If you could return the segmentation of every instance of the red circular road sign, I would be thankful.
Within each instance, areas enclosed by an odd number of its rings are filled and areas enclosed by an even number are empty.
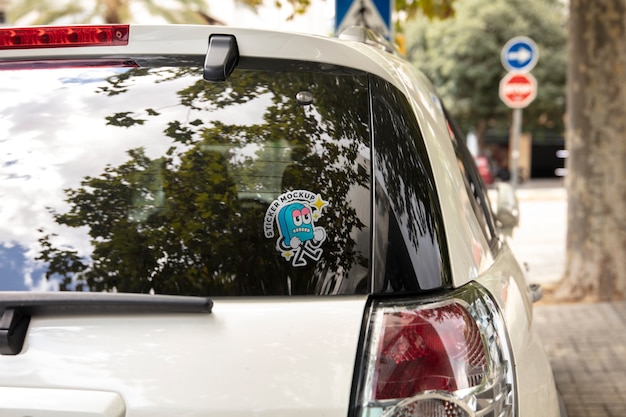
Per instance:
[[[502,101],[510,108],[523,108],[527,106],[535,99],[537,92],[537,80],[529,73],[509,72],[500,82],[499,91],[499,95]]]

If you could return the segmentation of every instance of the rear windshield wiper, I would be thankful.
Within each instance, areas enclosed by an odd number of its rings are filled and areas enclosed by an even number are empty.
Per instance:
[[[0,292],[0,354],[7,355],[15,355],[21,351],[30,317],[35,314],[82,314],[175,313],[211,313],[213,302],[209,298],[203,297],[117,293],[65,292]]]
[[[213,305],[210,299],[202,297],[122,293],[88,292],[0,292],[0,311],[13,308],[18,309],[23,313],[31,314],[36,313],[168,313],[210,313]]]

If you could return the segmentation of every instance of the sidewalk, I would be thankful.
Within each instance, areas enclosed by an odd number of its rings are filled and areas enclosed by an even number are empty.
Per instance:
[[[557,386],[563,398],[569,417],[626,417],[626,301],[620,302],[588,304],[565,304],[537,305],[534,309],[534,324],[550,360],[555,376]]]
[[[545,302],[536,304],[534,310],[534,325],[543,343],[553,368],[557,386],[563,398],[569,417],[626,417],[626,301],[609,303],[549,304]],[[520,226],[513,233],[513,248],[521,262],[527,266],[527,275],[530,282],[545,285],[557,283],[564,271],[567,216],[566,190],[561,179],[545,180],[533,180],[519,185],[517,191],[520,207]]]

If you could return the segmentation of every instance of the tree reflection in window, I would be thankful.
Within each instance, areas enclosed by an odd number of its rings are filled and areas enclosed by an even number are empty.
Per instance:
[[[86,228],[93,251],[88,259],[79,257],[76,250],[54,246],[54,237],[42,230],[40,260],[48,264],[47,277],[61,277],[61,289],[202,295],[262,295],[351,293],[364,291],[368,288],[370,195],[370,160],[366,76],[336,73],[235,71],[226,83],[208,83],[202,80],[201,70],[186,68],[133,69],[109,78],[97,91],[101,99],[124,94],[131,96],[140,76],[154,82],[154,98],[158,102],[159,83],[189,81],[178,93],[181,118],[165,120],[157,105],[149,109],[122,109],[106,118],[106,124],[142,133],[142,126],[158,123],[163,125],[163,140],[171,142],[166,152],[154,158],[144,147],[119,151],[127,154],[127,161],[117,166],[109,165],[100,176],[84,177],[80,187],[65,190],[69,211],[53,213],[56,223],[73,228]],[[319,223],[328,231],[321,260],[304,268],[295,268],[280,257],[273,240],[263,236],[263,219],[269,203],[282,192],[303,189],[321,194],[328,203],[328,211]],[[300,105],[295,98],[299,91],[309,91],[315,99],[312,104]],[[241,117],[232,121],[234,112],[241,112]]]

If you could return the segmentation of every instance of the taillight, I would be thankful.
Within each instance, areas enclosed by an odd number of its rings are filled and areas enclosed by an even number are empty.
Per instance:
[[[496,417],[514,416],[515,405],[514,378],[510,351],[502,320],[495,305],[485,290],[473,283],[446,300],[432,299],[427,301],[403,300],[380,300],[372,302],[366,346],[360,368],[361,375],[356,398],[355,417],[462,417],[486,415]]]
[[[89,25],[79,26],[60,26],[38,27],[12,28],[0,28],[0,49],[20,49],[66,47],[81,46],[114,46],[127,45],[129,37],[129,25]]]

